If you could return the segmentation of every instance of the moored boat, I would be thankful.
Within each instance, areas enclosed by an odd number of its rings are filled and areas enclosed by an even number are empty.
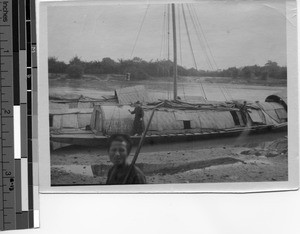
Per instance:
[[[286,93],[269,95],[264,102],[255,102],[247,101],[246,108],[242,108],[243,103],[239,101],[205,103],[195,104],[187,103],[177,100],[176,101],[164,100],[160,102],[160,107],[156,109],[148,131],[145,140],[149,143],[204,139],[213,137],[238,136],[241,134],[246,134],[259,133],[269,131],[286,131],[287,127],[287,106]],[[91,146],[102,145],[106,144],[108,137],[115,133],[119,133],[130,134],[133,127],[134,118],[127,110],[132,110],[132,106],[128,105],[99,105],[94,107],[93,112],[89,109],[85,111],[71,111],[67,113],[61,113],[52,117],[52,127],[50,137],[50,141],[69,144]],[[152,109],[158,104],[157,102],[143,105],[144,115],[143,121],[145,125],[148,123]],[[139,141],[140,136],[130,136],[135,144]],[[68,125],[59,126],[65,119]],[[90,122],[86,121],[88,116],[90,116]],[[69,124],[73,122],[73,126]]]

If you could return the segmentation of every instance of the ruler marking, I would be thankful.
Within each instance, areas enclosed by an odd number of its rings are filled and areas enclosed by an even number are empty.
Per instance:
[[[31,0],[26,0],[26,20],[31,20],[31,8],[30,10],[31,4]]]
[[[20,50],[19,53],[19,68],[20,66],[19,73],[19,91],[20,89],[19,101],[18,105],[20,105],[21,101],[22,103],[26,103],[27,102],[26,98],[27,100],[26,90],[27,92],[27,83],[26,85],[27,79],[26,72],[27,68],[26,63],[26,51],[24,50]]]
[[[14,106],[14,148],[14,158],[16,159],[21,158],[21,115],[20,117],[21,113],[20,106]]]
[[[13,130],[13,119],[7,117],[13,116],[13,110],[12,106],[13,102],[13,86],[14,62],[14,44],[19,40],[14,36],[19,32],[14,32],[17,30],[12,30],[12,26],[15,26],[17,15],[13,7],[18,5],[18,1],[1,1],[3,9],[5,4],[7,16],[7,20],[2,19],[6,24],[8,26],[4,26],[1,22],[1,42],[1,52],[0,56],[1,62],[1,115],[1,142],[0,140],[1,148],[1,165],[2,169],[1,176],[2,187],[1,188],[2,204],[3,210],[1,220],[3,224],[1,227],[2,230],[12,230],[16,228],[15,200],[15,172],[13,154],[14,156],[13,139],[14,141]]]
[[[28,149],[27,145],[28,141],[28,137],[27,132],[28,132],[27,123],[27,107],[26,103],[21,104],[21,117],[22,115],[21,122],[21,157],[24,158],[28,158]]]
[[[18,1],[12,1],[12,5],[13,9],[12,13],[12,17],[13,35],[13,50],[14,52],[18,52],[19,50],[19,32],[18,11]]]
[[[28,167],[27,162],[28,164],[27,158],[21,158],[21,183],[22,205],[22,211],[28,211]]]
[[[26,21],[26,30],[27,34],[26,41],[27,39],[27,44],[30,44],[31,46],[31,21]]]
[[[22,212],[22,208],[21,203],[22,203],[21,196],[21,159],[15,159],[15,166],[16,176],[15,174],[16,180],[15,186],[16,188],[16,212]]]
[[[14,52],[14,58],[13,56],[14,63],[13,61],[14,69],[13,77],[14,87],[13,91],[14,97],[14,105],[19,105],[20,101],[20,91],[19,78],[20,80],[19,73],[19,69],[20,71],[19,64],[19,54],[18,52]]]
[[[20,44],[20,50],[25,50],[26,40],[25,31],[26,33],[25,22],[25,17],[26,19],[25,12],[25,0],[19,0],[19,30],[20,36],[19,40]]]

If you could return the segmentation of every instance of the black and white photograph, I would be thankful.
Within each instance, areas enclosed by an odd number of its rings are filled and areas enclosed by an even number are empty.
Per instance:
[[[288,58],[286,1],[211,1],[139,4],[135,3],[122,4],[52,5],[47,7],[48,81],[50,165],[51,186],[80,186],[84,185],[101,186],[155,184],[186,184],[272,182],[284,182],[289,180],[288,117],[288,80],[290,79]]]

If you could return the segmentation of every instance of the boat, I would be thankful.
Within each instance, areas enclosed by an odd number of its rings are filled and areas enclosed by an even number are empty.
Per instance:
[[[109,137],[113,134],[117,133],[130,134],[133,127],[134,116],[128,110],[133,110],[133,103],[137,101],[141,102],[144,113],[143,121],[145,126],[149,122],[152,111],[155,107],[155,111],[147,133],[145,137],[145,143],[153,144],[166,142],[185,141],[192,141],[211,138],[222,137],[230,137],[248,134],[261,133],[272,131],[287,131],[287,95],[286,91],[267,96],[264,102],[248,100],[232,100],[224,102],[219,101],[209,101],[205,98],[200,97],[195,99],[191,102],[187,99],[178,97],[177,92],[177,63],[176,40],[176,29],[174,4],[172,4],[174,58],[173,62],[174,86],[172,100],[162,100],[151,97],[143,86],[123,88],[115,91],[115,95],[112,95],[108,101],[104,100],[81,100],[77,99],[77,108],[72,108],[67,111],[58,109],[50,111],[50,141],[73,145],[94,146],[105,146]],[[140,141],[141,136],[130,136],[135,145]],[[78,108],[80,103],[88,102],[83,106],[86,108]],[[65,101],[57,100],[58,105],[61,104],[66,105]]]
[[[220,102],[207,102],[196,104],[187,103],[179,100],[163,100],[159,102],[151,103],[142,106],[144,113],[144,125],[148,123],[153,108],[159,104],[161,106],[156,109],[145,140],[146,143],[154,143],[205,139],[219,137],[238,136],[242,134],[246,134],[259,133],[273,131],[287,131],[287,101],[285,93],[269,95],[264,102],[254,102],[248,101],[246,106],[247,112],[244,120],[241,107],[244,103],[240,101]],[[119,133],[130,134],[133,126],[133,117],[127,110],[133,110],[132,105],[99,105],[91,109],[82,110],[78,109],[72,109],[67,112],[52,112],[50,141],[75,145],[94,146],[105,145],[109,136],[115,133]],[[130,136],[135,144],[139,142],[140,136]]]

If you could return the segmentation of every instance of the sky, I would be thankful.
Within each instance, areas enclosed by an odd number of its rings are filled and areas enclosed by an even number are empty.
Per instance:
[[[161,59],[167,59],[167,51],[166,36],[163,32],[164,19],[167,20],[165,4],[147,5],[146,4],[120,5],[69,6],[48,6],[48,55],[57,57],[58,59],[67,62],[76,55],[85,61],[101,60],[107,56],[115,60],[122,59],[129,59],[133,57],[139,57],[147,61]],[[197,68],[205,70],[225,69],[234,66],[239,67],[256,64],[263,65],[269,60],[275,61],[282,66],[286,66],[286,22],[284,1],[273,1],[217,1],[193,3],[189,5],[197,15],[202,28],[195,31],[186,5],[184,6],[192,45]],[[195,67],[184,25],[183,16],[181,9],[181,4],[176,4],[178,63],[186,67]],[[205,44],[198,39],[197,35],[205,35]],[[170,44],[171,51],[173,46],[171,39]],[[205,57],[205,51],[210,55]],[[140,28],[140,34],[137,36]]]

